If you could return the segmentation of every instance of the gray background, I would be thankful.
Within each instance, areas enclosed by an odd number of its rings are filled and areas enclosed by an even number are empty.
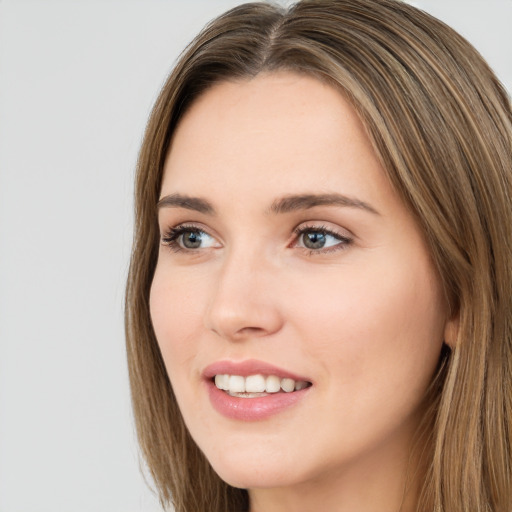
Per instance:
[[[160,87],[180,51],[209,19],[240,1],[86,0],[0,0],[0,512],[154,512],[160,508],[141,476],[130,409],[122,323],[123,296],[131,236],[131,202],[134,165],[147,115]],[[451,24],[478,47],[511,91],[512,81],[512,0],[422,0],[412,2]]]

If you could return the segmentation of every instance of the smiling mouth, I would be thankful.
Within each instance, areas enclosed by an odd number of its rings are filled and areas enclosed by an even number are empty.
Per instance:
[[[275,375],[271,375],[265,376],[261,374],[257,374],[246,376],[223,374],[216,374],[213,379],[216,387],[231,396],[241,398],[257,398],[279,393],[290,393],[304,389],[312,385],[310,382],[302,380],[296,380],[289,378],[281,378]]]

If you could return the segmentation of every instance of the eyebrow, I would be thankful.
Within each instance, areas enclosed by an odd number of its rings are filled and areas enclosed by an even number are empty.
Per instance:
[[[177,208],[182,208],[196,211],[204,214],[215,215],[215,210],[211,204],[205,199],[178,194],[172,194],[163,197],[158,201],[157,206],[158,209],[166,207]]]
[[[274,201],[269,208],[269,213],[280,214],[289,213],[294,211],[310,209],[319,206],[337,206],[357,208],[367,211],[373,214],[380,215],[377,210],[367,203],[358,199],[335,193],[327,194],[312,194],[290,195]],[[198,197],[193,197],[176,193],[162,197],[157,204],[158,209],[167,207],[174,208],[182,208],[199,212],[204,214],[213,215],[217,214],[212,204],[206,200]]]
[[[319,206],[337,206],[357,208],[367,211],[373,214],[380,215],[377,210],[367,203],[358,199],[340,194],[333,193],[327,194],[314,194],[292,195],[280,199],[273,202],[270,208],[270,212],[275,213],[286,213],[298,210],[303,210],[313,208]]]

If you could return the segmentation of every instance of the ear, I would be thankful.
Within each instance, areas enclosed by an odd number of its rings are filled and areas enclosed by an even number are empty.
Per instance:
[[[452,349],[456,348],[457,343],[459,328],[459,321],[460,317],[459,312],[455,312],[446,322],[444,330],[444,342]]]

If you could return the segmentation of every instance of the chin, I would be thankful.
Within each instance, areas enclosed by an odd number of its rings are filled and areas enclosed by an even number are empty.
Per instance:
[[[248,489],[265,488],[284,487],[292,485],[295,483],[289,475],[286,475],[287,470],[283,468],[278,469],[265,467],[256,469],[227,468],[225,467],[218,468],[214,466],[214,469],[221,479],[231,486],[237,488]]]
[[[284,487],[296,484],[304,479],[304,475],[299,474],[297,461],[291,462],[284,456],[274,451],[273,454],[255,453],[250,450],[237,451],[228,449],[219,456],[208,459],[214,470],[222,480],[234,487],[246,489]]]

